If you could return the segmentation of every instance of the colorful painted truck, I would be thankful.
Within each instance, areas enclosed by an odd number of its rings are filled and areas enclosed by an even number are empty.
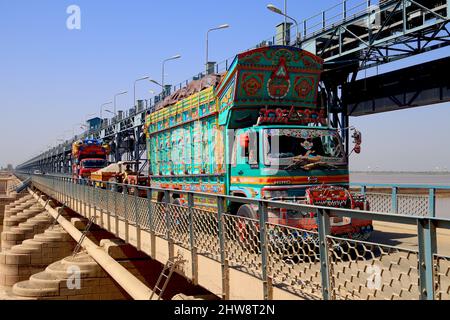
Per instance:
[[[260,199],[268,199],[338,207],[365,209],[366,203],[363,196],[349,193],[348,156],[345,152],[338,130],[329,126],[327,110],[318,102],[318,89],[323,63],[319,57],[297,48],[282,46],[268,46],[238,54],[226,74],[206,76],[200,85],[193,85],[176,92],[157,107],[155,111],[147,116],[146,125],[148,157],[150,161],[150,174],[151,186],[181,190],[187,190]],[[310,212],[298,212],[269,208],[269,221],[309,230],[317,229],[316,217]],[[342,218],[331,218],[331,230],[333,234],[367,239],[373,229],[371,221]],[[258,208],[247,204],[228,203],[227,207],[230,213],[243,217],[258,218]],[[205,198],[196,198],[196,203],[204,208],[214,210],[216,203]],[[183,204],[182,196],[175,195],[174,203]],[[164,192],[157,196],[162,200]]]
[[[96,171],[107,166],[107,157],[110,151],[108,144],[103,144],[101,140],[95,139],[86,139],[84,140],[79,140],[73,143],[72,148],[72,169],[73,177],[83,179],[90,179],[91,173]]]

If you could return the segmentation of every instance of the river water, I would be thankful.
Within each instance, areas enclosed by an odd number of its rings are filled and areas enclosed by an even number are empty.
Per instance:
[[[446,186],[450,186],[450,173],[435,174],[417,173],[399,173],[395,172],[391,173],[363,172],[356,172],[350,174],[350,181],[353,183],[382,184],[404,184]],[[450,192],[439,192],[438,190],[436,200],[436,217],[450,218]]]
[[[364,183],[392,184],[424,184],[444,186],[450,186],[450,173],[435,174],[411,173],[379,173],[371,172],[365,173],[357,172],[350,175],[351,182]]]

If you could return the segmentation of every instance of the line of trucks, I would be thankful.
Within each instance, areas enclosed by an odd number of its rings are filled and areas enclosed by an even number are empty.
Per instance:
[[[72,146],[72,172],[74,178],[83,179],[91,179],[98,187],[106,187],[106,182],[110,182],[123,183],[133,185],[148,185],[148,178],[131,170],[135,163],[130,161],[121,161],[117,163],[108,163],[108,156],[110,153],[110,146],[99,139],[85,139],[74,142]]]
[[[330,125],[326,108],[319,100],[319,83],[323,67],[322,59],[302,49],[286,46],[266,46],[238,54],[226,73],[207,75],[202,79],[193,81],[158,104],[153,112],[147,115],[145,127],[149,165],[148,175],[142,176],[130,170],[131,163],[124,162],[108,164],[109,146],[95,139],[76,142],[73,146],[73,172],[75,177],[92,179],[98,186],[105,187],[105,182],[110,181],[187,191],[193,191],[242,197],[285,201],[364,210],[369,208],[364,195],[349,191],[348,151],[344,148],[340,131]],[[373,230],[372,221],[366,220],[332,217],[331,222],[331,233],[357,239],[367,239]],[[269,208],[269,222],[310,230],[317,230],[316,216],[309,212],[298,212]],[[230,213],[249,218],[258,218],[258,206],[229,202],[226,207]],[[216,204],[209,197],[195,197],[195,205],[214,211]],[[186,201],[182,194],[175,194],[169,201],[182,206]],[[355,146],[352,150],[359,154],[361,141],[360,133],[355,131]],[[158,201],[162,201],[165,193],[161,192],[156,195]]]

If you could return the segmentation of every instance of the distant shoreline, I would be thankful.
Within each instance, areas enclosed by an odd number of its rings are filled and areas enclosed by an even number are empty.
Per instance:
[[[354,173],[361,174],[375,175],[390,174],[409,175],[450,175],[450,171],[440,172],[425,172],[405,171],[350,171],[350,174],[356,174]]]

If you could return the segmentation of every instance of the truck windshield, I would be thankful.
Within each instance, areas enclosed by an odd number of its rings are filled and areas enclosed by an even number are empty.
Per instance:
[[[264,164],[267,166],[274,166],[286,169],[312,169],[318,167],[334,167],[345,164],[344,152],[340,137],[336,130],[310,129],[287,129],[267,129],[263,131],[264,151]]]
[[[88,169],[93,168],[104,168],[106,165],[106,161],[104,160],[86,160],[84,161],[83,162],[83,167]]]

